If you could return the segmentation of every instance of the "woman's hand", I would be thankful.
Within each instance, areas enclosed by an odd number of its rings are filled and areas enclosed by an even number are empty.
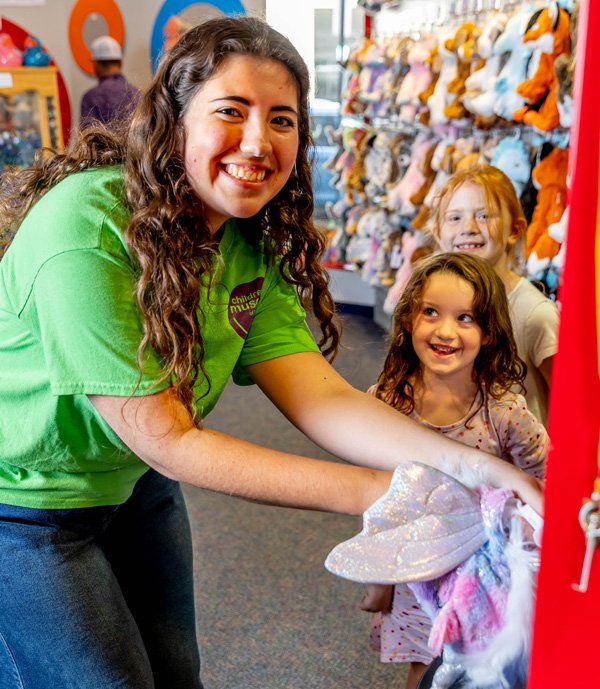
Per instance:
[[[513,489],[521,500],[532,507],[540,516],[543,516],[543,482],[539,479],[523,472],[526,482],[522,489]]]
[[[494,459],[494,463],[489,466],[489,481],[486,482],[497,487],[510,489],[525,503],[531,506],[539,515],[543,515],[543,482],[539,479],[514,466],[503,460]]]

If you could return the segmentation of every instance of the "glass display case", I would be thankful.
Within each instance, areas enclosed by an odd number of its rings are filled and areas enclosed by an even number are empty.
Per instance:
[[[58,87],[56,67],[32,67],[0,68],[0,172],[9,167],[24,167],[32,164],[37,151],[47,148],[61,151],[63,147],[63,139],[58,94]]]

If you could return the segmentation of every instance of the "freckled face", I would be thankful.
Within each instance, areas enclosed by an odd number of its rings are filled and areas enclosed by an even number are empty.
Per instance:
[[[516,239],[512,233],[511,222],[507,211],[502,209],[501,217],[495,217],[492,209],[488,208],[483,188],[475,183],[465,182],[454,191],[440,220],[440,224],[435,233],[442,251],[471,253],[489,261],[496,270],[501,271],[506,267],[508,256],[508,249]]]
[[[283,64],[274,60],[266,60],[244,55],[232,55],[224,61],[214,76],[204,84],[191,100],[183,118],[185,135],[184,154],[185,171],[191,186],[204,207],[210,227],[215,233],[229,217],[247,218],[256,214],[282,189],[289,177],[295,163],[299,144],[298,127],[298,90],[294,78]]]

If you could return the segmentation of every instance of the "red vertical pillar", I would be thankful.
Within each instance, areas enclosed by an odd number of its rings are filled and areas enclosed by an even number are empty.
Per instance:
[[[559,297],[562,305],[558,353],[553,373],[549,425],[552,448],[548,460],[545,500],[545,520],[528,689],[562,689],[600,686],[598,662],[600,611],[600,551],[595,552],[587,593],[576,592],[572,585],[579,582],[585,550],[584,532],[579,524],[578,515],[583,499],[590,495],[598,467],[600,415],[599,346],[598,324],[599,242],[600,90],[597,85],[600,74],[600,4],[597,0],[581,0],[576,54],[575,111],[571,142],[571,199],[565,263]]]
[[[372,32],[372,17],[369,13],[365,13],[364,22],[364,36],[367,38],[371,38]]]

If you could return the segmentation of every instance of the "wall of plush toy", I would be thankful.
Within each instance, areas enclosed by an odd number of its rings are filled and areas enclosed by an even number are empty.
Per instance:
[[[447,177],[459,168],[483,161],[501,168],[511,179],[519,195],[529,224],[520,268],[522,273],[555,299],[563,259],[568,197],[568,147],[573,108],[572,89],[577,21],[577,0],[522,2],[494,1],[492,10],[477,1],[475,11],[457,13],[460,3],[446,3],[443,23],[430,22],[417,31],[389,33],[382,18],[385,2],[361,3],[373,12],[372,35],[353,48],[345,64],[347,80],[342,102],[343,121],[339,129],[329,131],[330,140],[338,145],[336,155],[325,164],[332,172],[341,198],[327,210],[335,229],[326,262],[334,266],[353,264],[367,283],[386,289],[384,311],[391,315],[415,259],[432,250],[426,227],[428,211],[436,192]],[[405,3],[388,3],[400,9]]]

